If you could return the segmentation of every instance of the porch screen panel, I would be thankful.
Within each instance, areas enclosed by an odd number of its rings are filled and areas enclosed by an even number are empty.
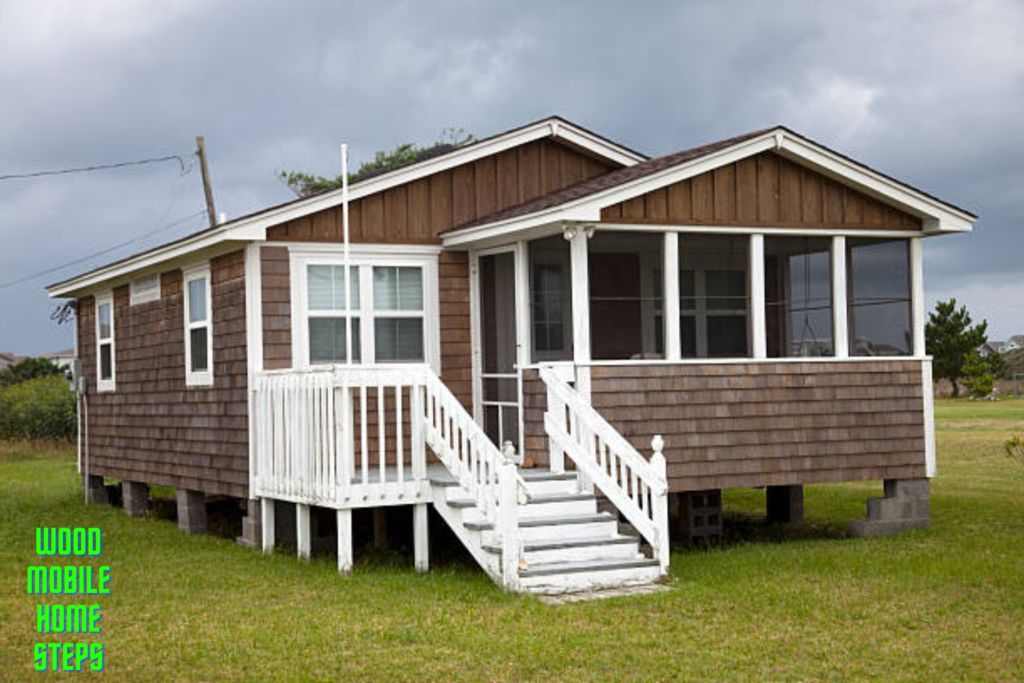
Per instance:
[[[560,234],[550,237],[530,242],[528,248],[531,327],[531,357],[534,362],[545,361],[573,360],[572,311],[570,245]]]
[[[749,268],[748,259],[749,237],[743,236],[682,234],[679,238],[680,345],[682,358],[742,358],[750,356],[749,307]]]
[[[818,357],[835,355],[832,330],[831,243],[830,238],[784,237],[767,236],[765,240],[765,267],[766,331],[767,353],[768,357]]]
[[[322,364],[347,362],[346,353],[347,317],[350,311],[357,311],[360,305],[359,268],[354,266],[350,268],[351,295],[346,307],[344,266],[324,265],[308,265],[307,270],[307,295],[308,307],[309,359],[311,364]],[[361,361],[360,344],[360,318],[353,315],[351,324],[353,339],[351,344],[354,362]]]
[[[652,359],[664,357],[663,292],[663,236],[659,234],[644,234],[598,231],[590,241],[588,258],[592,357],[596,360]]]
[[[913,345],[911,302],[909,245],[908,240],[847,238],[848,309],[850,354],[854,356],[889,356],[910,355]]]

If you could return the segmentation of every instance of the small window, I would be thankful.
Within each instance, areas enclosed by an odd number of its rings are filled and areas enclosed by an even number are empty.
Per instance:
[[[422,362],[424,358],[424,301],[422,268],[413,266],[374,266],[373,270],[374,348],[376,362]]]
[[[115,364],[116,360],[115,351],[114,307],[112,293],[96,297],[96,329],[97,351],[97,389],[102,392],[115,390]]]
[[[350,266],[350,284],[352,292],[346,308],[346,285],[343,266],[325,265],[308,265],[307,270],[307,291],[309,346],[309,363],[314,364],[346,363],[347,335],[349,310],[358,311],[360,307],[359,267]],[[351,321],[353,362],[361,362],[360,318],[354,314]]]
[[[160,289],[161,285],[160,274],[153,274],[153,275],[138,279],[130,283],[130,305],[134,306],[141,304],[159,300],[161,293]]]
[[[212,385],[213,380],[212,314],[211,309],[211,287],[210,272],[208,266],[184,272],[184,288],[186,384],[190,386]]]

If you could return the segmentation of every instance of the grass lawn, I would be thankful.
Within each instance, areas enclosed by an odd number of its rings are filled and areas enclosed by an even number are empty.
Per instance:
[[[733,530],[722,548],[678,551],[672,558],[671,592],[551,607],[532,598],[505,596],[473,565],[452,559],[427,575],[416,575],[407,556],[361,559],[351,580],[339,577],[329,556],[305,565],[284,553],[266,557],[221,538],[185,536],[167,519],[128,520],[119,509],[83,505],[72,454],[9,451],[0,456],[0,574],[6,587],[0,595],[0,680],[46,679],[32,670],[32,643],[49,638],[34,634],[36,598],[24,594],[25,568],[34,562],[34,531],[37,526],[99,526],[104,532],[103,564],[111,565],[113,594],[102,598],[106,677],[113,680],[483,679],[487,680],[732,679],[1018,680],[1024,678],[1024,462],[1011,462],[1000,446],[1013,432],[1024,433],[1024,402],[980,403],[941,401],[937,406],[939,476],[932,482],[933,529],[887,538],[855,540],[842,537],[850,520],[864,515],[866,497],[880,494],[880,483],[807,487],[805,524],[793,529],[767,528],[761,521],[764,493],[740,490],[726,495],[727,519]]]

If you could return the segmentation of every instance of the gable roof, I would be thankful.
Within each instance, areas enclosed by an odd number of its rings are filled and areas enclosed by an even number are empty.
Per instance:
[[[343,191],[334,189],[269,207],[194,233],[48,286],[47,291],[51,297],[72,296],[81,291],[192,253],[227,243],[265,239],[268,227],[341,205]],[[627,166],[646,160],[646,156],[558,116],[552,116],[425,158],[391,171],[363,178],[349,185],[349,200],[352,201],[542,138],[553,138],[620,165]]]
[[[622,201],[763,151],[772,150],[847,184],[863,190],[924,219],[927,232],[970,231],[976,215],[893,178],[798,134],[783,126],[775,126],[647,160],[591,179],[548,195],[514,206],[442,234],[445,246],[457,246],[558,221],[600,221],[600,208]]]

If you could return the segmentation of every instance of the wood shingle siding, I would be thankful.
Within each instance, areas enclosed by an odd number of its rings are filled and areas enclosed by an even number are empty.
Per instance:
[[[248,496],[247,395],[247,361],[245,323],[244,252],[239,251],[211,259],[214,386],[187,388],[185,384],[182,278],[181,270],[165,271],[161,277],[161,299],[130,307],[128,285],[114,289],[116,392],[96,393],[95,299],[91,296],[79,300],[79,346],[85,372],[90,381],[88,433],[90,473],[129,480],[240,497]]]
[[[441,378],[469,412],[473,410],[472,391],[472,366],[470,304],[470,286],[468,253],[445,251],[440,254],[438,267],[441,368]]]
[[[350,238],[352,242],[379,243],[429,244],[438,242],[440,233],[502,210],[608,172],[617,166],[552,140],[539,140],[350,202]],[[340,206],[269,228],[266,236],[269,241],[300,241],[341,242],[343,238],[342,210]]]
[[[922,230],[921,220],[771,152],[764,152],[602,209],[601,219],[607,222],[723,226],[890,230]]]
[[[652,436],[663,435],[670,489],[676,491],[898,478],[925,477],[925,449],[920,361],[801,362],[608,366],[592,367],[592,406],[648,458]],[[524,378],[526,446],[531,457],[540,462],[548,462],[542,423],[546,400],[543,384],[532,370]]]
[[[260,254],[262,280],[261,284],[264,368],[269,370],[290,368],[292,364],[291,331],[291,311],[290,266],[288,247],[261,247]]]

